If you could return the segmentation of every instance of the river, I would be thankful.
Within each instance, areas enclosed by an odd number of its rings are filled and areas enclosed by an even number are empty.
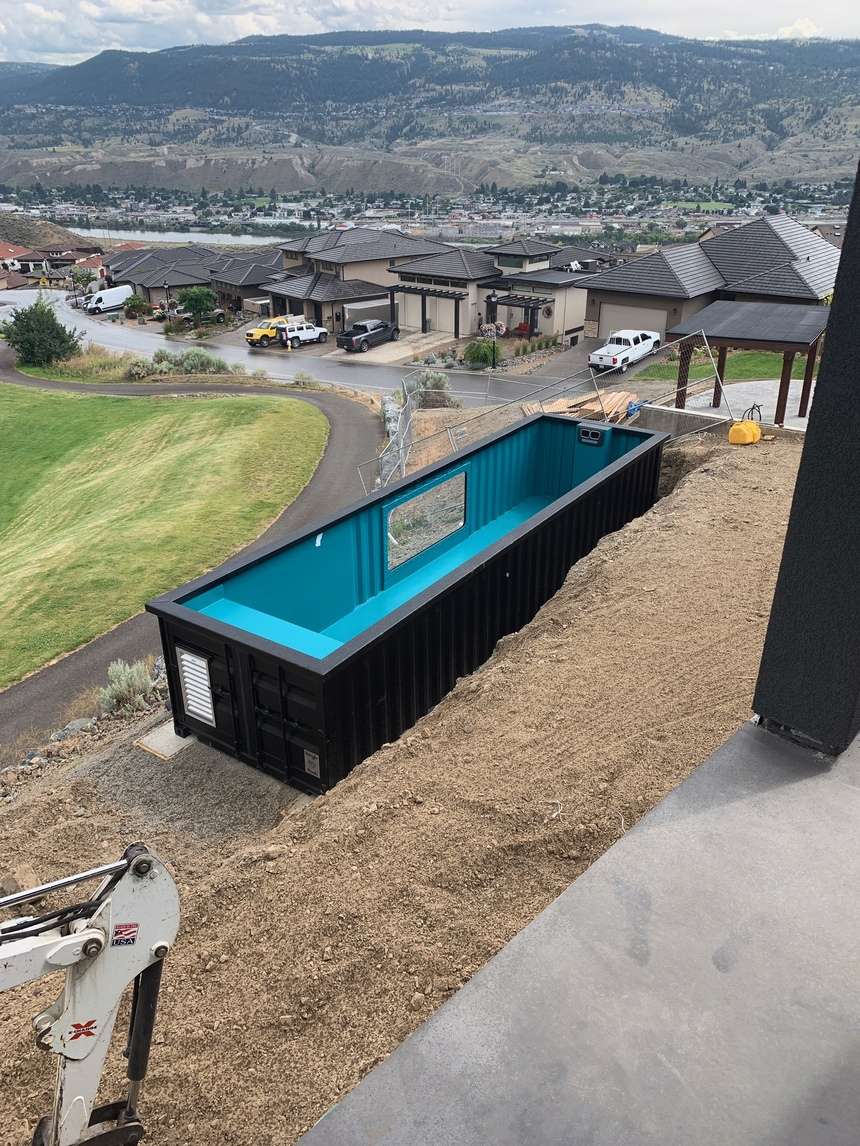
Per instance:
[[[287,237],[273,227],[271,235],[231,234],[221,232],[124,230],[118,229],[73,227],[74,234],[108,240],[113,243],[128,241],[175,243],[192,243],[232,245],[254,245],[261,246],[282,241]]]

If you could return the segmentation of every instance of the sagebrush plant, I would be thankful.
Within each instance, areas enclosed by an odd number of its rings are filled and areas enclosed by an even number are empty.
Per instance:
[[[136,358],[129,363],[124,373],[125,378],[132,381],[144,379],[152,374],[153,370],[153,363],[147,359],[143,358]]]
[[[220,374],[231,373],[244,374],[246,369],[240,365],[232,367],[224,360],[198,348],[191,348],[178,352],[173,352],[160,348],[153,354],[151,373],[165,374],[169,373],[184,374]]]
[[[107,672],[107,685],[99,690],[99,702],[102,710],[106,713],[129,711],[139,711],[145,709],[155,688],[155,684],[149,666],[145,661],[139,660],[130,664],[122,660],[117,660],[110,663]]]

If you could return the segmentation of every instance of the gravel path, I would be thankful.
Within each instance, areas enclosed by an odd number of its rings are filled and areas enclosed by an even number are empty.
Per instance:
[[[325,414],[331,427],[326,450],[311,480],[297,498],[247,550],[264,541],[275,540],[363,496],[356,466],[377,454],[381,436],[381,420],[360,402],[333,394],[299,391],[281,386],[250,385],[232,386],[207,383],[203,392],[288,398],[309,402]],[[131,661],[160,651],[156,619],[142,612],[79,649],[34,674],[0,692],[0,747],[33,732],[33,739],[64,722],[64,712],[83,694],[104,681],[109,663],[116,659]],[[201,385],[128,384],[100,385],[32,379],[15,371],[12,352],[0,345],[0,383],[10,383],[36,389],[121,396],[201,394]]]

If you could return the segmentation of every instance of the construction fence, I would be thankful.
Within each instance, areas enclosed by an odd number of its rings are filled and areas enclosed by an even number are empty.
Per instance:
[[[631,423],[636,422],[647,408],[673,409],[676,396],[676,385],[646,402],[639,400],[636,392],[622,385],[623,373],[619,367],[598,374],[588,368],[566,378],[554,379],[532,389],[523,397],[491,404],[489,397],[482,406],[444,410],[450,423],[429,434],[416,434],[417,412],[439,404],[434,400],[439,392],[430,393],[417,382],[422,370],[413,371],[405,376],[396,394],[383,401],[383,413],[389,439],[379,456],[358,465],[358,470],[365,493],[381,488],[417,469],[443,459],[483,438],[536,413],[564,414],[596,421]],[[718,375],[716,361],[703,333],[697,335],[704,344],[704,354],[710,365],[707,377],[687,382],[686,392],[688,397],[718,388],[726,413],[713,410],[713,416],[702,417],[695,432],[701,432],[735,419]],[[662,346],[660,353],[661,361],[670,358],[685,338]]]

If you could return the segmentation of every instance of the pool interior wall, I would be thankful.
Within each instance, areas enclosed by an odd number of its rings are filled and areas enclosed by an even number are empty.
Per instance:
[[[393,491],[391,497],[363,505],[318,533],[299,540],[228,576],[218,583],[181,601],[187,608],[320,660],[394,611],[541,510],[641,444],[641,435],[621,427],[539,418],[425,478]],[[465,476],[447,488],[466,490],[463,524],[403,563],[390,568],[389,547],[395,544],[388,515],[399,506],[461,474]],[[584,440],[581,430],[599,431],[599,441]]]

